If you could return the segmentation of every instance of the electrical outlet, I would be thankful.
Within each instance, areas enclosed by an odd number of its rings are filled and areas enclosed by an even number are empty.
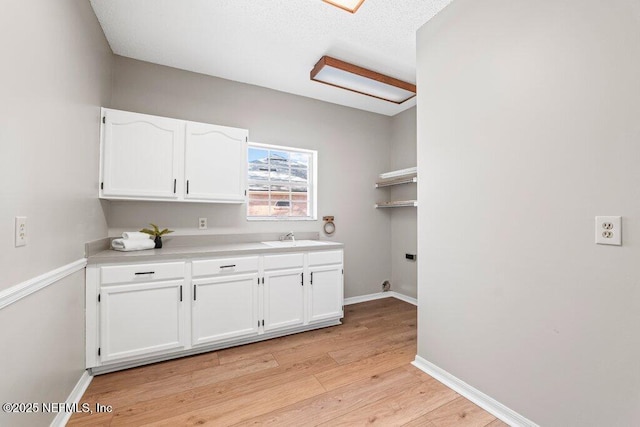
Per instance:
[[[26,246],[27,242],[26,240],[27,236],[27,217],[15,217],[15,247]]]
[[[199,229],[202,230],[207,229],[208,227],[207,222],[207,218],[199,218]]]
[[[612,245],[622,245],[621,239],[622,235],[621,222],[621,216],[597,216],[595,219],[595,244]]]

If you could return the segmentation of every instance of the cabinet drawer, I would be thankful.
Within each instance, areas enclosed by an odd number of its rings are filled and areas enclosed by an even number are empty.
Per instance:
[[[183,279],[185,274],[185,262],[172,262],[170,263],[136,264],[130,265],[104,266],[100,268],[101,284],[125,283],[147,281],[151,281],[173,279]]]
[[[227,273],[253,272],[257,272],[259,268],[259,257],[255,256],[251,257],[231,258],[225,258],[206,260],[198,260],[192,262],[192,277],[217,275]]]
[[[343,263],[343,254],[342,250],[338,250],[334,251],[309,252],[309,265],[339,264]]]
[[[279,269],[290,268],[303,267],[304,263],[304,257],[303,253],[296,253],[292,254],[270,255],[264,257],[264,270]]]

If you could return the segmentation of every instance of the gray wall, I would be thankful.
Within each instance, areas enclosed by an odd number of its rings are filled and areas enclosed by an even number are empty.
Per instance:
[[[84,242],[105,236],[107,225],[100,203],[96,197],[98,162],[98,146],[99,106],[109,102],[112,55],[89,3],[75,0],[47,1],[3,1],[0,17],[2,64],[0,76],[0,265],[2,290],[83,257]],[[0,402],[63,402],[83,372],[84,339],[83,330],[83,275],[77,273],[41,291],[0,310],[0,364],[1,368]],[[0,425],[45,425],[54,417],[50,414],[26,415],[13,418],[0,411]],[[28,246],[14,248],[14,216],[28,216]]]
[[[391,275],[392,290],[413,298],[417,297],[417,262],[405,259],[405,253],[417,253],[417,208],[404,208],[388,209],[391,222]],[[412,108],[392,117],[392,131],[390,153],[390,170],[403,169],[416,166],[416,141],[417,137],[416,120],[416,108]],[[417,184],[408,184],[388,188],[391,200],[415,200],[417,196]]]
[[[456,0],[418,32],[418,84],[423,95],[418,99],[419,235],[419,355],[543,426],[636,426],[640,415],[640,189],[640,102],[640,21],[634,0],[570,0],[541,2],[518,0]],[[594,217],[598,215],[623,215],[623,247],[594,245]]]
[[[115,60],[112,108],[250,129],[250,141],[319,150],[319,168],[318,221],[271,222],[247,222],[244,205],[182,204],[143,202],[109,202],[108,219],[110,235],[115,236],[126,230],[138,229],[151,221],[175,230],[177,234],[226,234],[263,232],[322,231],[322,215],[335,215],[337,232],[329,239],[345,243],[345,298],[379,291],[381,282],[390,277],[390,229],[388,214],[373,208],[379,195],[373,185],[378,175],[389,168],[389,144],[391,133],[391,118],[272,90],[116,56]],[[204,232],[197,230],[198,217],[207,217],[209,229]]]

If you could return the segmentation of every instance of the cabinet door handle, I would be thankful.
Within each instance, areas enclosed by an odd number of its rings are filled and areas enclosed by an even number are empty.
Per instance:
[[[180,289],[180,302],[184,301],[183,300],[183,288],[181,284]]]
[[[150,271],[148,272],[136,272],[135,275],[151,275],[156,273],[154,271]]]
[[[233,268],[237,266],[234,264],[232,265],[228,265],[220,266],[220,269],[231,268]]]
[[[189,180],[187,180],[186,185],[186,193],[189,194]]]
[[[310,283],[312,286],[313,282],[313,272],[309,273],[311,274],[310,279]]]
[[[177,179],[174,179],[173,193],[175,194],[176,192]]]
[[[194,300],[195,302],[197,298],[196,297],[196,289],[197,285],[193,285],[193,294]]]
[[[304,286],[304,280],[303,276],[304,278],[304,273],[301,273],[301,286]]]

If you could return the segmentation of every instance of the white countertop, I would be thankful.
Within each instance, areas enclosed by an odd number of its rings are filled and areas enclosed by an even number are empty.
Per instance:
[[[342,243],[327,241],[315,241],[320,243],[307,246],[303,245],[291,247],[272,247],[266,244],[259,242],[229,243],[210,243],[201,245],[179,246],[167,245],[160,249],[155,249],[126,252],[117,251],[109,249],[100,251],[88,257],[88,264],[95,264],[133,262],[149,262],[181,259],[204,258],[259,254],[300,252],[339,249],[345,247]]]

